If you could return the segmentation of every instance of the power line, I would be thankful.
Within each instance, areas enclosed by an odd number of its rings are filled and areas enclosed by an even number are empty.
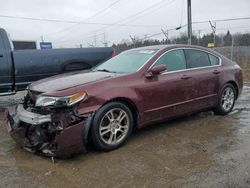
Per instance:
[[[246,26],[245,24],[245,26],[241,26],[229,27],[222,27],[216,28],[216,30],[223,31],[231,30],[240,29],[248,29],[249,30],[250,29],[250,25]],[[193,31],[211,31],[211,28],[205,28],[201,29],[197,29]]]
[[[209,23],[209,21],[216,22],[220,22],[231,21],[246,20],[250,19],[250,17],[240,17],[238,18],[234,18],[222,19],[218,19],[203,21],[198,21],[192,22],[192,24],[196,24]],[[161,35],[163,33],[161,32],[157,32],[159,33],[155,33],[147,37],[147,38],[151,38],[155,36]],[[185,24],[179,27],[170,29],[171,30],[177,30],[179,29],[187,26],[187,24]]]
[[[160,1],[140,11],[136,13],[125,18],[115,22],[114,24],[113,22],[113,25],[117,25],[118,23],[123,22],[132,18],[135,19],[135,17],[139,16],[139,15],[143,14],[149,10],[153,10],[151,9],[160,6],[158,5],[164,4],[167,2],[165,0],[161,0],[163,1]],[[171,0],[169,1],[167,1],[169,3]],[[173,1],[175,0],[172,0]]]
[[[149,13],[153,12],[153,11],[157,10],[159,9],[158,8],[162,8],[163,6],[168,5],[174,2],[176,0],[170,0],[168,1],[162,0],[136,13],[122,19],[115,22],[110,25],[99,29],[94,31],[89,32],[92,33],[96,33],[100,31],[103,32],[103,30],[104,30],[110,27],[115,27],[113,26],[121,27],[119,26],[123,24],[118,24],[125,21],[131,20],[132,17],[132,21],[129,22],[132,22],[138,18],[139,17],[143,15],[145,15],[145,13],[149,11]],[[91,34],[91,35],[84,38],[84,39],[93,37],[94,35]],[[59,41],[59,43],[63,43],[68,41],[70,40],[66,40],[62,41]],[[155,10],[152,11],[153,8],[154,9],[156,9]],[[159,27],[159,24],[158,26],[154,25],[157,27]],[[128,22],[124,22],[126,23]],[[149,27],[151,27],[150,25]],[[162,27],[161,25],[160,27]],[[98,35],[100,35],[99,33]]]
[[[103,23],[89,22],[85,22],[69,20],[50,19],[37,18],[29,17],[14,16],[4,15],[0,15],[0,17],[4,18],[15,19],[29,20],[36,21],[54,22],[61,23],[67,23],[71,24],[73,23],[87,25],[98,25],[111,26],[115,25],[119,26],[132,27],[159,27],[159,25],[147,25],[125,24],[118,24],[110,23],[112,24],[107,23]]]
[[[103,32],[103,30],[104,30],[110,27],[118,26],[120,25],[116,25],[127,20],[130,20],[132,17],[133,19],[137,16],[144,13],[144,12],[148,12],[146,11],[150,10],[155,7],[161,5],[159,4],[163,4],[167,2],[163,0],[162,0],[158,2],[138,12],[129,16],[119,20],[113,23],[112,24],[112,25],[100,28],[100,29],[89,32],[90,33],[92,34],[91,35],[84,38],[84,39],[93,37],[94,35],[92,33],[96,33],[100,31]],[[70,40],[65,40],[63,41],[59,41],[60,43],[63,42],[63,43],[68,41]]]
[[[246,20],[250,19],[250,17],[248,16],[246,17],[231,18],[221,19],[213,19],[209,20],[197,21],[192,22],[192,24],[198,24],[209,23],[209,21],[218,22],[236,21],[241,20]],[[169,31],[174,30],[178,30],[182,28],[187,27],[187,24],[185,24],[180,26],[179,26],[171,28],[170,30],[169,28]],[[159,33],[155,33],[148,36],[145,38],[147,39],[157,36],[162,35],[162,32],[157,32]],[[92,36],[85,37],[84,39],[93,37],[95,35],[90,35]],[[69,41],[67,39],[66,41],[62,41],[62,43]],[[97,34],[96,36],[103,34],[102,32],[101,34]],[[220,30],[219,28],[218,30]],[[61,43],[60,41],[59,43]]]
[[[85,19],[86,20],[92,19],[100,15],[104,12],[106,11],[121,1],[122,0],[116,0],[116,1],[112,3],[106,7],[95,14]]]
[[[86,21],[94,18],[102,14],[114,6],[122,0],[117,0],[115,1],[106,7],[102,9],[96,13],[90,16],[83,20],[84,21]],[[70,30],[71,30],[76,26],[80,25],[81,24],[77,23],[75,25],[65,28],[57,32],[52,33],[48,34],[46,34],[46,36],[54,34],[56,34]]]
[[[155,33],[146,37],[145,39],[148,39],[153,37],[156,36],[163,34],[165,33],[163,31],[162,33],[163,28],[162,30],[161,28],[161,32]],[[167,31],[179,30],[180,28],[181,27],[177,27],[169,29]]]
[[[124,25],[125,24],[129,22],[132,22],[136,20],[142,16],[144,16],[154,12],[157,10],[160,10],[158,9],[165,7],[163,6],[169,5],[175,1],[176,0],[171,0],[169,1],[162,1],[158,3],[160,4],[155,4],[156,6],[153,5],[152,7],[149,7],[145,9],[141,13],[137,13],[134,15],[132,15],[128,17],[122,21]],[[119,26],[114,25],[114,26],[119,27]],[[131,21],[130,18],[133,18]],[[123,22],[126,21],[125,23]],[[164,4],[161,4],[162,3]],[[151,11],[148,11],[149,10]]]
[[[237,18],[220,19],[217,19],[205,21],[202,21],[192,22],[193,24],[208,23],[209,21],[214,22],[220,22],[231,21],[246,20],[250,19],[250,17],[239,17]]]

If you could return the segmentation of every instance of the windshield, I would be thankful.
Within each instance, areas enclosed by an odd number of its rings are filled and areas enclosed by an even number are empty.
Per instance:
[[[120,73],[131,73],[135,72],[148,60],[155,54],[157,50],[155,49],[153,50],[132,50],[124,52],[110,59],[105,62],[94,68],[94,71],[117,72]]]

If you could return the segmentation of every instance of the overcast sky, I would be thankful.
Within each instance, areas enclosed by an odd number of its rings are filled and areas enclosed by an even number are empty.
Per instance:
[[[104,33],[109,44],[121,42],[123,40],[130,40],[129,36],[136,36],[140,38],[161,32],[161,28],[166,29],[171,29],[187,23],[187,0],[106,0],[14,0],[0,0],[1,5],[0,8],[0,27],[5,28],[13,40],[33,40],[40,41],[42,35],[45,41],[51,41],[55,47],[75,47],[80,44],[86,46],[96,42],[97,46],[101,46],[104,39]],[[192,21],[200,21],[244,17],[250,17],[250,0],[192,0]],[[250,32],[250,19],[238,21],[220,22],[216,23],[218,34],[226,32],[228,28],[231,32]],[[1,16],[12,16],[62,20],[89,23],[93,24],[83,24],[37,21],[5,18]],[[203,24],[193,24],[193,33],[197,33],[200,29],[201,35],[212,31],[208,22]],[[186,27],[176,31],[169,31],[169,36],[173,37],[181,33],[186,32]],[[164,35],[156,35],[158,39],[164,38]],[[101,24],[114,24],[113,26],[99,25]],[[108,9],[104,9],[110,6],[114,2],[116,3]],[[116,24],[123,24],[127,26],[117,26]]]

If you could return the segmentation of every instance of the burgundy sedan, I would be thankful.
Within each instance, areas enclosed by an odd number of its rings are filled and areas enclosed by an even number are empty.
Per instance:
[[[242,72],[238,65],[225,57],[211,50],[197,46],[177,45],[168,45],[166,46],[149,46],[126,51],[116,56],[88,71],[70,73],[64,74],[41,80],[30,85],[27,94],[22,103],[8,109],[6,126],[10,134],[16,142],[29,151],[48,156],[56,156],[61,157],[68,156],[85,151],[87,143],[91,143],[97,148],[104,151],[108,151],[118,148],[128,140],[133,128],[141,128],[147,125],[160,122],[180,116],[206,110],[213,110],[216,114],[225,115],[232,111],[235,101],[241,92],[243,87]]]

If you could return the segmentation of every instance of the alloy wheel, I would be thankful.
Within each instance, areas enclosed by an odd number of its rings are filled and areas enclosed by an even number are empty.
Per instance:
[[[105,143],[109,145],[115,145],[121,143],[126,136],[128,132],[129,126],[129,119],[128,115],[123,109],[119,108],[115,108],[108,111],[103,117],[100,123],[99,129],[99,133],[101,140]]]
[[[232,88],[231,87],[227,87],[224,91],[222,95],[222,99],[221,104],[222,102],[222,107],[225,111],[229,111],[232,107],[234,104],[235,98],[235,94]]]

